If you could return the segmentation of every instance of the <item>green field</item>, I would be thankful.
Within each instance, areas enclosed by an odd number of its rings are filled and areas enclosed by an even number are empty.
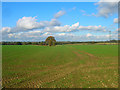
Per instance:
[[[62,88],[112,88],[117,88],[118,86],[118,46],[116,45],[60,45],[54,46],[48,47],[50,46],[20,45],[3,45],[2,48],[2,69],[3,87],[10,88]]]

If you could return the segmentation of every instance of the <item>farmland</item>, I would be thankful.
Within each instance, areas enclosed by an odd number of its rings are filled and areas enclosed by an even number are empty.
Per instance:
[[[69,88],[117,88],[118,86],[118,46],[116,45],[64,45],[50,46],[52,47],[47,46],[27,45],[3,45],[2,48],[2,74],[3,82],[2,80],[3,87],[10,88]]]

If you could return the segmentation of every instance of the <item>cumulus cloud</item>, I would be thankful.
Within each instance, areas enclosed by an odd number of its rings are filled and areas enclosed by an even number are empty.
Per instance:
[[[24,38],[30,37],[28,38],[32,37],[32,38],[41,36],[43,33],[42,31],[38,30],[33,30],[35,31],[22,32],[16,33],[12,33],[8,34],[8,37],[11,38],[21,38],[19,37]]]
[[[7,39],[10,40],[43,40],[48,36],[50,35],[54,36],[60,40],[60,39],[67,40],[77,40],[77,38],[82,38],[83,41],[84,39],[85,38],[89,38],[93,37],[93,35],[89,33],[86,35],[77,36],[70,32],[76,32],[81,30],[86,31],[88,30],[93,31],[106,31],[106,27],[100,26],[102,25],[96,26],[83,26],[78,23],[80,22],[75,23],[71,25],[67,25],[61,26],[61,24],[57,19],[62,16],[66,13],[66,12],[62,10],[60,11],[59,12],[55,14],[54,18],[49,21],[42,21],[38,22],[36,18],[37,17],[23,17],[18,20],[15,27],[3,27],[1,31],[3,36],[2,36],[4,41],[5,40]],[[76,9],[75,7],[72,9]],[[86,11],[81,11],[84,12]],[[69,38],[72,37],[74,38]]]
[[[94,4],[99,6],[98,7],[97,9],[98,11],[97,16],[101,16],[107,18],[112,15],[118,12],[118,4],[119,0],[101,0],[97,3]]]
[[[47,27],[43,30],[46,32],[74,32],[80,30],[85,30],[98,31],[106,31],[106,27],[102,27],[101,25],[97,26],[81,26],[80,27],[79,22],[78,22],[74,24],[70,26],[70,25],[59,26],[51,27]]]
[[[34,29],[39,28],[39,29],[44,27],[47,26],[59,26],[60,24],[60,22],[58,20],[54,19],[53,19],[50,21],[45,21],[37,22],[37,21],[36,17],[24,17],[22,18],[17,21],[17,25],[15,25],[19,28],[26,29],[24,30],[30,29]]]
[[[116,31],[120,31],[120,28],[119,28],[117,29],[116,30]]]
[[[118,23],[118,18],[114,18],[114,23]]]
[[[120,21],[120,19],[119,21],[120,17],[118,20],[118,18],[114,18],[113,22],[115,23],[119,23]]]
[[[82,12],[84,16],[89,16],[102,17],[108,18],[108,17],[113,15],[117,13],[118,13],[118,3],[120,0],[98,0],[100,1],[94,4],[95,5],[99,6],[97,8],[97,13],[87,14],[86,11],[82,10],[80,11]]]
[[[106,27],[102,27],[101,25],[97,26],[79,26],[79,28],[77,29],[82,30],[86,30],[99,31],[106,31]]]
[[[74,36],[74,34],[72,33],[58,33],[60,34],[56,34],[56,36]]]
[[[0,34],[3,40],[4,38],[8,39],[9,38],[8,35],[11,31],[11,28],[9,27],[4,27],[0,30]]]
[[[54,18],[58,18],[62,16],[66,13],[64,10],[62,10],[58,12],[54,15]]]
[[[87,35],[82,34],[78,35],[71,33],[57,33],[45,32],[45,33],[35,30],[37,31],[32,31],[26,32],[16,33],[8,34],[9,39],[8,37],[7,41],[11,40],[18,41],[22,40],[23,42],[23,40],[28,41],[44,41],[47,37],[52,35],[53,36],[55,37],[57,41],[63,41],[61,40],[66,41],[90,41],[88,40],[92,41],[93,39],[93,41],[98,40],[109,40],[109,35],[108,34],[106,35],[96,35],[89,33],[85,34]],[[117,39],[117,35],[115,34],[116,35],[112,35],[112,37],[113,39]],[[3,38],[4,41],[6,38]]]
[[[3,27],[2,30],[2,34],[17,33],[22,32],[29,31],[37,29],[42,29],[46,27],[56,26],[60,26],[62,24],[56,19],[51,19],[51,21],[43,21],[37,22],[37,21],[36,17],[22,17],[24,18],[20,18],[17,22],[15,27]]]
[[[10,32],[11,30],[11,28],[9,27],[3,27],[1,31],[2,31],[2,34],[5,34]]]
[[[62,33],[60,34],[56,34],[54,35],[56,39],[61,41],[61,40],[65,41],[63,40],[68,41],[96,41],[94,40],[99,41],[97,40],[101,41],[105,40],[109,40],[109,35],[108,34],[104,35],[96,35],[89,33],[88,33],[84,35],[83,34],[81,35],[76,35],[72,33]],[[117,35],[112,35],[113,40],[114,39],[117,39]]]
[[[62,24],[56,19],[51,19],[51,20],[48,25],[49,26],[60,26]]]
[[[40,28],[37,27],[40,25],[37,25],[41,22],[38,22],[34,19],[36,18],[27,18],[27,21],[26,18],[21,18],[23,19],[19,19],[17,23],[17,26],[12,28],[8,27],[3,27],[1,31],[2,31],[3,39],[3,40],[7,39],[26,40],[24,39],[28,40],[32,40],[35,39],[33,40],[37,39],[35,40],[41,39],[39,40],[43,39],[44,40],[47,36],[51,35],[56,37],[60,39],[60,38],[62,39],[66,39],[68,37],[72,37],[76,35],[70,33],[70,32],[74,32],[82,30],[86,30],[85,31],[87,30],[96,31],[106,31],[106,27],[102,27],[101,25],[97,26],[83,26],[79,25],[79,22],[76,23],[71,25],[57,26],[53,26],[56,24],[52,22],[56,22],[56,19],[53,19],[49,22],[45,22],[49,24],[43,27],[45,28],[38,27]],[[92,36],[91,34],[87,34],[87,37],[91,37]],[[24,25],[25,23],[23,25],[23,23],[24,19],[25,21],[27,25]],[[61,38],[62,35],[65,38]],[[30,24],[27,24],[28,23],[30,22]],[[33,20],[28,20],[31,19]],[[29,26],[30,25],[32,26]]]
[[[69,32],[77,30],[79,26],[79,22],[78,22],[74,24],[70,26],[71,25],[58,26],[51,27],[47,27],[43,30],[46,32]]]
[[[45,25],[45,24],[40,22],[40,23],[36,21],[38,20],[34,17],[24,17],[22,18],[17,21],[17,25],[16,26],[20,28],[27,29],[31,29],[44,27]]]
[[[93,35],[89,33],[85,36],[88,37],[92,36]]]

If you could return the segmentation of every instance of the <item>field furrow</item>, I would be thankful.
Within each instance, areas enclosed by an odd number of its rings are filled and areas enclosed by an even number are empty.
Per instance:
[[[92,87],[99,88],[97,87],[106,88],[116,88],[118,84],[118,62],[117,53],[113,50],[117,49],[116,45],[115,47],[114,45],[112,50],[111,48],[111,52],[113,52],[117,54],[112,55],[108,49],[110,47],[105,46],[101,46],[99,50],[98,46],[85,46],[73,45],[57,46],[53,47],[41,46],[20,46],[19,49],[17,45],[15,46],[4,46],[3,49],[3,77],[2,81],[3,87],[12,88],[62,88],[60,87],[65,88],[67,87],[72,88],[94,88]],[[17,55],[14,55],[15,53],[10,51],[15,49],[16,48],[18,50]],[[97,49],[98,48],[99,52],[90,49],[89,47]],[[106,49],[106,52],[102,55],[103,49]],[[22,51],[20,50],[24,50],[24,56]],[[33,51],[30,52],[31,47]],[[8,53],[7,55],[4,53]],[[10,54],[7,52],[11,52]]]

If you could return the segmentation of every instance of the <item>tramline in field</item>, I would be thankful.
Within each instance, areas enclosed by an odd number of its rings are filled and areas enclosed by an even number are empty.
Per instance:
[[[118,47],[117,45],[64,45],[54,46],[48,47],[50,46],[20,45],[4,45],[3,48],[3,77],[2,75],[3,81],[3,87],[11,88],[9,87],[21,88],[25,87],[25,88],[29,87],[30,88],[39,88],[37,87],[46,88],[63,88],[67,87],[72,88],[76,87],[77,88],[107,88],[116,88],[118,85],[118,55],[117,51]]]

